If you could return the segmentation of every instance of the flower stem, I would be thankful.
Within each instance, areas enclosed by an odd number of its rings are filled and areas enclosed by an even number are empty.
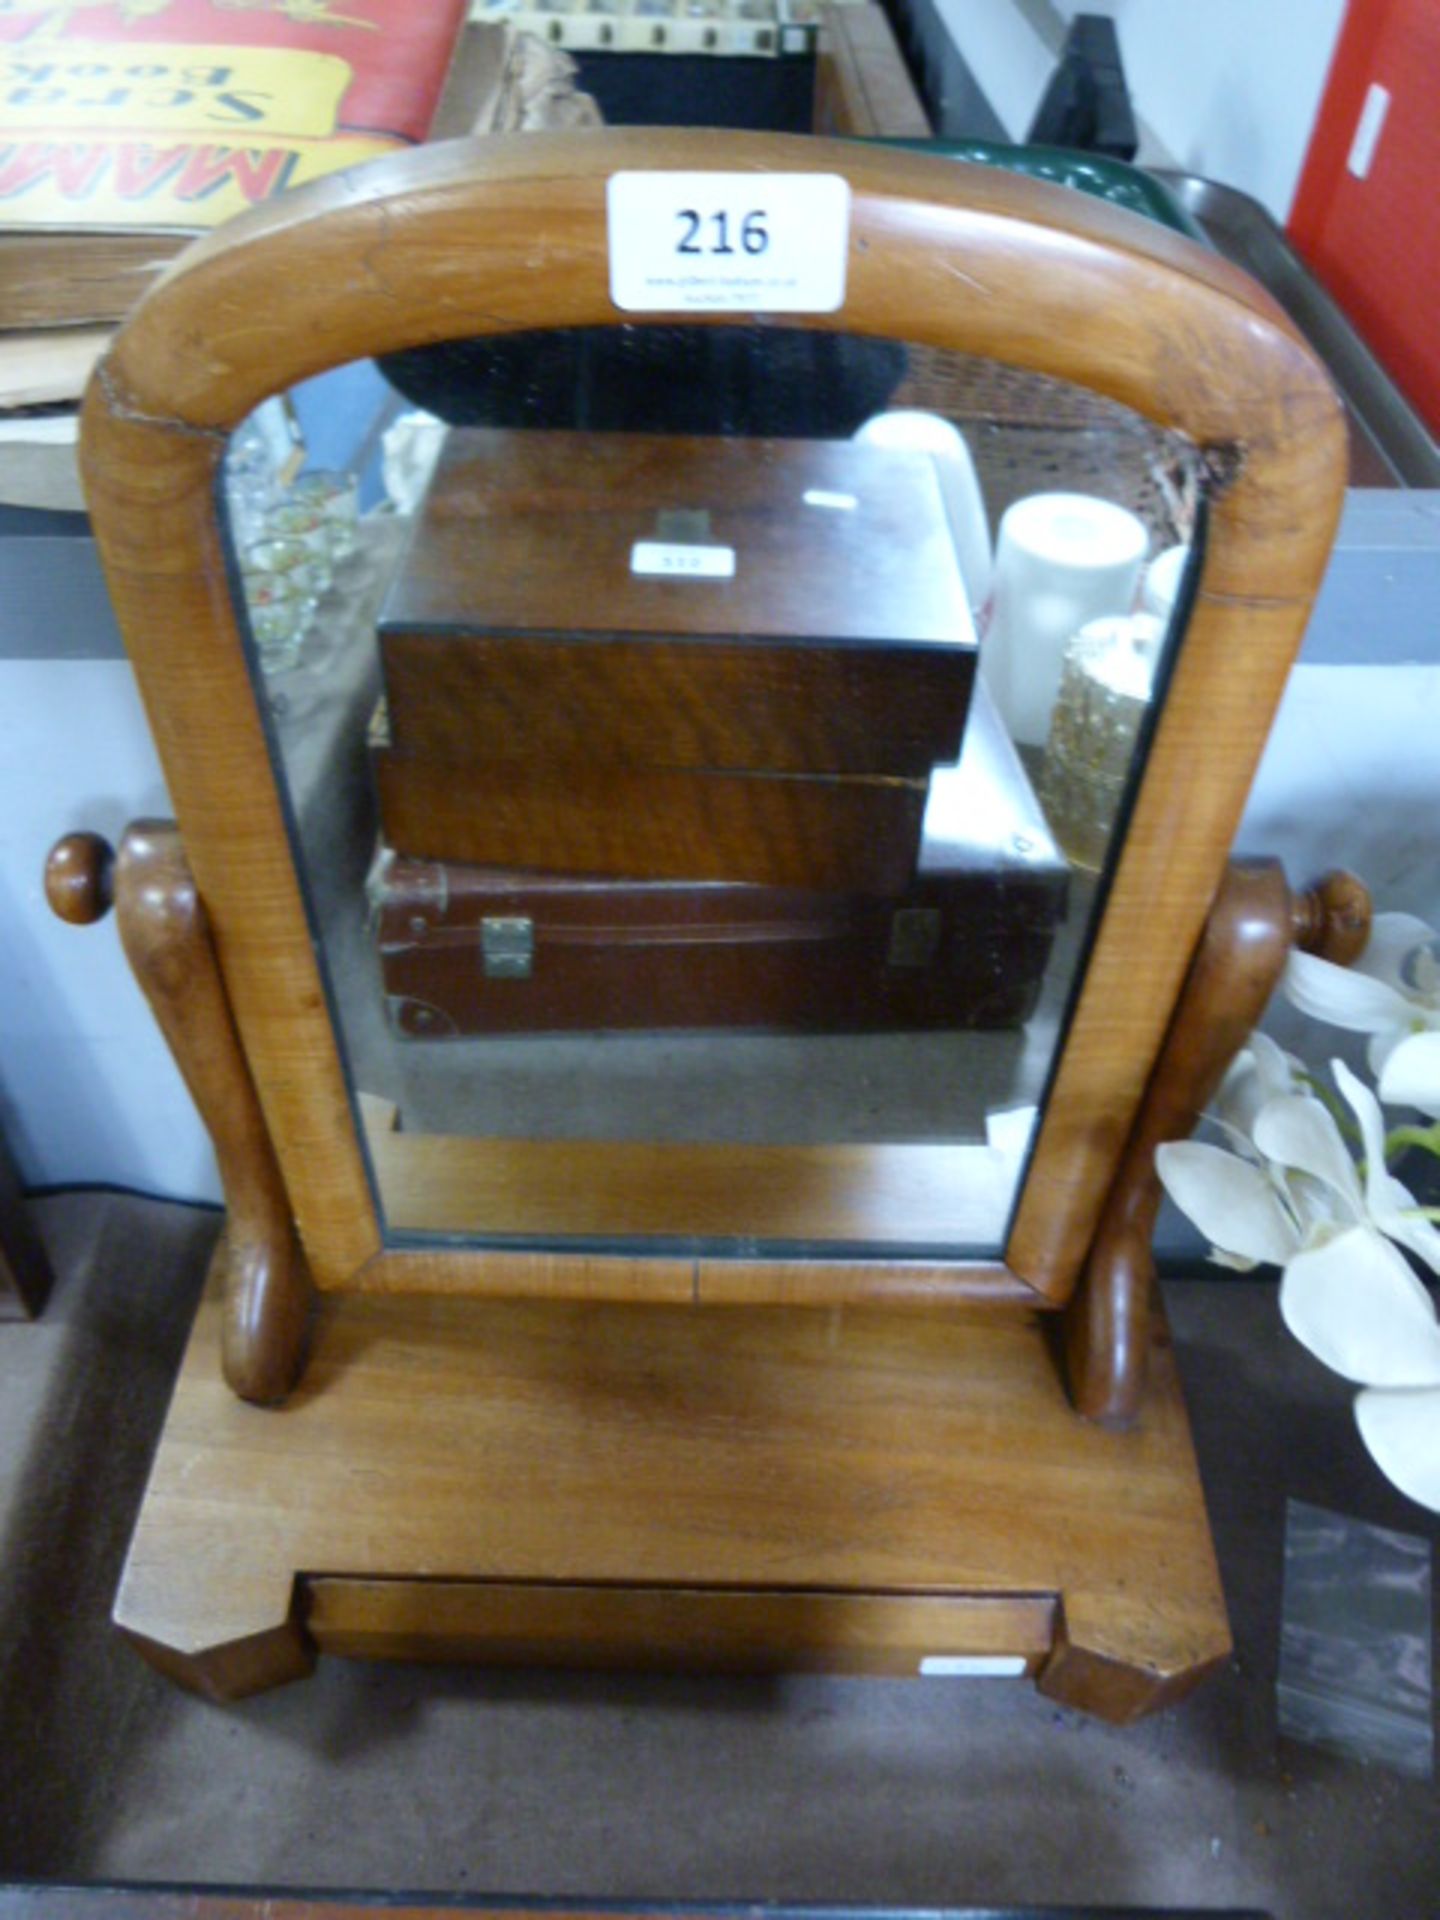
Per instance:
[[[1297,1076],[1299,1080],[1317,1099],[1325,1108],[1335,1122],[1343,1139],[1353,1146],[1362,1144],[1362,1136],[1349,1107],[1333,1090],[1328,1084],[1311,1073],[1305,1072]]]
[[[1440,1157],[1440,1122],[1429,1128],[1402,1126],[1389,1131],[1385,1144],[1385,1156],[1388,1161],[1408,1148],[1418,1148]]]

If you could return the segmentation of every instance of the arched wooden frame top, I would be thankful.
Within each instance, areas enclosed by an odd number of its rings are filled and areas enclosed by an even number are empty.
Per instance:
[[[640,1268],[660,1298],[724,1290],[725,1261],[384,1250],[226,574],[214,483],[229,432],[265,397],[346,361],[440,340],[538,327],[615,323],[608,282],[605,182],[618,169],[838,172],[853,189],[846,306],[803,323],[975,353],[1091,388],[1195,442],[1215,479],[1199,590],[1000,1268],[969,1269],[966,1285],[1058,1305],[1072,1290],[1211,898],[1329,550],[1347,472],[1344,418],[1323,370],[1283,315],[1251,281],[1184,239],[1069,190],[934,158],[805,138],[692,132],[602,132],[493,139],[426,148],[320,182],[192,247],[142,302],[96,373],[83,410],[82,459],[86,490],[118,619],[133,659],[242,1037],[312,1270],[320,1286],[631,1291]],[[900,1294],[943,1284],[943,1274],[900,1264],[883,1270]],[[775,1263],[779,1289],[804,1298],[804,1263]]]

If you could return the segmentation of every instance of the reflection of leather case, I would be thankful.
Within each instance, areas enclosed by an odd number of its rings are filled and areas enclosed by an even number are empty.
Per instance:
[[[823,1030],[1016,1026],[1033,1010],[1066,894],[1066,877],[1021,766],[979,689],[961,764],[934,775],[918,874],[911,885],[892,892],[826,891],[723,882],[602,880],[417,861],[382,850],[370,880],[375,934],[392,1022],[401,1033],[417,1038],[510,1031],[741,1027]]]
[[[836,442],[475,430],[451,433],[379,630],[391,739],[375,753],[382,823],[390,845],[424,858],[612,876],[753,881],[794,886],[901,887],[913,871],[929,770],[957,754],[975,670],[975,645],[934,466],[928,458]],[[694,574],[651,576],[644,565],[698,569]]]

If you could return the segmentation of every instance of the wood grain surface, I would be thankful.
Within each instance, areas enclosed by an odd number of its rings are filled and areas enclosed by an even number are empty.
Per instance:
[[[579,759],[603,764],[925,776],[932,765],[958,757],[975,663],[975,637],[934,460],[928,455],[831,440],[459,429],[449,434],[381,618],[381,650],[394,744],[408,754],[551,766]],[[634,552],[642,542],[730,557],[728,577],[655,577],[636,570]],[[462,752],[452,729],[456,715],[474,722]]]
[[[1154,1156],[1162,1141],[1187,1138],[1231,1062],[1261,1018],[1291,952],[1293,906],[1284,873],[1276,862],[1234,863],[1228,868],[1180,995],[1171,1026],[1107,1202],[1088,1262],[1085,1281],[1065,1310],[1064,1335],[1072,1395],[1079,1412],[1121,1427],[1139,1417],[1149,1348],[1148,1325],[1155,1280],[1152,1238],[1162,1196]]]
[[[174,824],[162,821],[131,824],[121,844],[113,879],[118,928],[126,956],[186,1082],[214,1145],[226,1203],[222,1354],[223,1375],[237,1394],[265,1405],[285,1398],[301,1366],[313,1293],[282,1178],[235,1027],[205,913]]]
[[[1078,382],[1192,438],[1212,473],[1208,537],[1197,598],[1006,1252],[1012,1269],[1058,1302],[1073,1288],[1218,880],[1275,705],[1321,575],[1343,493],[1344,421],[1330,383],[1287,317],[1246,275],[1156,225],[1061,188],[925,157],[808,139],[643,130],[433,146],[306,189],[196,244],[134,313],[87,394],[82,464],[116,613],[130,646],[264,1109],[317,1277],[340,1284],[379,1251],[380,1237],[228,588],[211,502],[226,433],[265,395],[348,359],[482,332],[611,322],[604,197],[609,174],[625,167],[841,172],[852,186],[846,306],[807,324],[960,349]]]
[[[1126,1437],[1075,1422],[1032,1316],[956,1310],[922,1314],[493,1303],[340,1296],[324,1304],[308,1373],[283,1418],[238,1402],[218,1379],[218,1308],[212,1294],[199,1315],[130,1549],[115,1619],[169,1670],[223,1697],[293,1674],[311,1649],[487,1659],[633,1662],[648,1626],[683,1664],[711,1633],[720,1665],[918,1669],[920,1656],[1012,1652],[1075,1704],[1122,1718],[1180,1693],[1228,1651],[1224,1611],[1172,1357],[1160,1343],[1144,1426]]]
[[[210,1135],[219,1168],[228,1216],[222,1357],[225,1376],[238,1394],[265,1405],[283,1399],[301,1366],[312,1293],[278,1165],[232,1016],[206,913],[173,822],[137,820],[126,829],[118,857],[107,841],[91,831],[66,834],[50,851],[43,874],[47,901],[60,919],[75,927],[97,924],[114,906],[123,949]],[[5,1198],[0,1164],[0,1207]]]
[[[927,794],[924,780],[598,767],[592,764],[458,765],[384,749],[372,753],[383,838],[394,851],[423,860],[617,878],[742,881],[765,885],[902,894],[914,881]]]
[[[927,1251],[965,1249],[972,1260],[998,1243],[1012,1199],[1012,1168],[982,1145],[930,1144],[792,1146],[545,1140],[500,1140],[402,1131],[370,1136],[371,1151],[390,1226],[397,1234],[466,1234],[479,1237],[731,1239],[740,1243],[830,1241],[854,1247],[894,1244]]]
[[[382,609],[381,628],[472,626],[480,631],[572,631],[593,626],[598,607],[613,611],[609,632],[810,639],[815,645],[878,644],[907,637],[941,643],[955,638],[960,577],[933,462],[928,455],[823,439],[532,429],[456,428],[440,451],[403,566]],[[734,574],[715,578],[650,577],[636,571],[631,559],[638,540],[733,549]],[[808,506],[804,497],[813,488],[830,497],[830,505]]]
[[[937,1648],[963,1647],[972,1658],[1011,1657],[1019,1674],[1036,1672],[1055,1642],[1056,1605],[1049,1596],[840,1594],[814,1591],[750,1592],[686,1588],[622,1589],[611,1585],[319,1579],[307,1582],[305,1625],[322,1652],[347,1657],[463,1662],[481,1649],[488,1664],[742,1673],[819,1671],[914,1677]]]
[[[47,902],[56,916],[69,925],[84,926],[95,924],[109,912],[114,900],[114,850],[102,836],[93,832],[74,832],[63,837],[52,847],[45,864],[44,881]]]
[[[974,648],[894,644],[873,648],[714,640],[641,640],[580,630],[553,636],[385,631],[381,644],[391,740],[404,753],[459,767],[563,767],[567,764],[919,776],[959,757],[975,663]]]

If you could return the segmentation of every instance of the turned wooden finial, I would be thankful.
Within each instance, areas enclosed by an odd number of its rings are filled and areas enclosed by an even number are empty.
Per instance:
[[[1350,965],[1363,953],[1371,931],[1372,901],[1368,888],[1357,876],[1340,868],[1324,873],[1307,888],[1294,896],[1292,907],[1293,942],[1299,949],[1340,965]]]
[[[47,857],[44,880],[46,896],[50,906],[60,919],[72,925],[91,925],[103,918],[113,905],[115,851],[101,835],[91,832],[74,832],[58,841]]]

